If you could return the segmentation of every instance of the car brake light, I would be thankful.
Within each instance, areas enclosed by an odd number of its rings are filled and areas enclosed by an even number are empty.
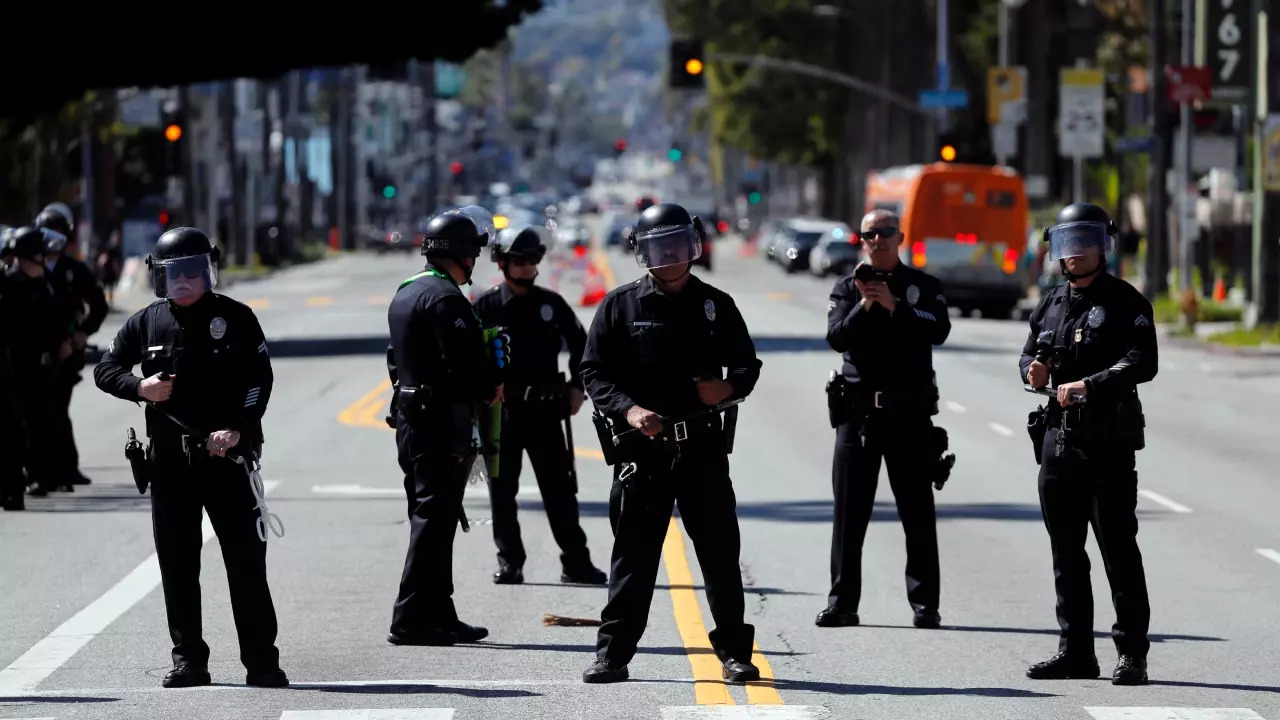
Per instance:
[[[911,247],[912,265],[923,268],[926,264],[925,242],[918,241],[913,243]]]
[[[978,239],[975,233],[958,233],[955,237],[956,242],[960,244],[976,244]]]
[[[1004,261],[1002,267],[1003,271],[1007,274],[1013,274],[1016,270],[1018,262],[1019,254],[1016,249],[1011,248],[1006,250]]]
[[[729,222],[722,220],[717,223],[717,231],[722,234],[728,233],[729,229]]]

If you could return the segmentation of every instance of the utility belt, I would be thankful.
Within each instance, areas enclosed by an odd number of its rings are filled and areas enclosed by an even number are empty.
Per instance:
[[[189,465],[196,465],[216,459],[227,459],[209,454],[207,447],[208,436],[200,436],[189,434],[166,434],[159,436],[151,437],[147,455],[154,460],[157,452],[163,457],[175,456],[177,451],[181,450]],[[247,433],[241,433],[242,442],[237,445],[237,449],[260,456],[258,444],[244,441],[249,437]]]
[[[397,418],[402,416],[411,424],[424,414],[434,394],[433,389],[429,386],[403,386],[396,384],[393,388],[389,411],[385,419],[388,426],[394,429],[398,426]]]
[[[447,445],[455,457],[464,458],[475,450],[476,404],[466,401],[444,402],[444,397],[436,398],[433,388],[429,386],[396,386],[393,390],[390,415],[386,418],[387,424],[394,429],[399,425],[401,419],[415,430],[439,435],[439,441]]]
[[[931,386],[908,390],[876,390],[862,383],[851,383],[837,371],[832,371],[826,386],[830,424],[834,428],[853,421],[866,419],[881,414],[922,414],[931,416],[937,413],[937,389]]]
[[[1140,400],[1135,395],[1116,402],[1105,403],[1091,402],[1063,407],[1054,401],[1029,413],[1027,427],[1037,465],[1042,462],[1044,441],[1049,427],[1057,430],[1054,452],[1056,457],[1070,453],[1085,461],[1095,454],[1111,452],[1135,452],[1145,448],[1145,418]]]
[[[721,443],[725,454],[732,454],[736,431],[738,399],[682,417],[664,419],[662,432],[650,439],[622,422],[616,422],[597,411],[593,412],[592,419],[601,447],[603,458],[608,466],[631,462],[647,457],[652,457],[656,449],[662,448],[678,460],[681,448],[699,445],[709,442]]]
[[[504,385],[504,403],[511,405],[559,403],[567,402],[568,385],[562,377],[549,382],[530,384],[510,384]]]

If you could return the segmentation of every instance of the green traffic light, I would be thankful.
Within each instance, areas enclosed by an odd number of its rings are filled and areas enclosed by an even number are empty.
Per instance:
[[[673,162],[678,162],[682,157],[682,151],[678,148],[672,148],[669,150],[668,155],[669,160]]]
[[[382,193],[385,199],[393,199],[396,195],[396,187],[389,185],[384,187]]]
[[[748,199],[749,203],[753,205],[761,203],[762,197],[761,193],[757,191],[749,194]]]

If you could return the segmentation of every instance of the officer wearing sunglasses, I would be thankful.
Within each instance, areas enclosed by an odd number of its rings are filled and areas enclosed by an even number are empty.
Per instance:
[[[901,235],[897,216],[879,209],[862,218],[859,235],[869,261],[837,280],[829,298],[827,340],[832,349],[843,354],[843,369],[828,383],[829,410],[836,437],[833,460],[834,522],[831,555],[831,586],[827,604],[814,621],[821,628],[859,625],[862,545],[871,516],[882,459],[887,466],[889,478],[906,535],[907,557],[905,584],[916,628],[939,628],[940,572],[931,481],[938,488],[945,479],[940,462],[945,446],[930,418],[937,413],[938,394],[932,364],[932,348],[946,341],[951,327],[946,303],[938,279],[899,261]]]
[[[153,527],[175,664],[162,681],[166,689],[210,685],[209,648],[203,639],[199,582],[202,509],[206,511],[222,546],[242,660],[247,670],[246,685],[283,688],[289,681],[278,665],[277,622],[266,574],[266,543],[257,535],[258,502],[243,469],[226,455],[234,447],[261,457],[262,419],[273,387],[273,373],[263,332],[251,308],[214,291],[219,252],[201,230],[182,226],[163,233],[147,260],[157,301],[136,313],[120,329],[93,373],[98,388],[126,401],[145,401]],[[212,434],[200,438],[170,418]],[[131,372],[140,363],[142,378]]]
[[[1106,256],[1113,251],[1117,228],[1102,207],[1080,203],[1065,207],[1044,234],[1050,259],[1057,260],[1068,283],[1051,288],[1030,317],[1030,330],[1018,365],[1022,381],[1035,389],[1052,389],[1048,407],[1033,415],[1029,424],[1040,470],[1038,481],[1043,515],[1052,553],[1061,637],[1056,655],[1027,669],[1027,676],[1036,679],[1094,679],[1101,671],[1094,651],[1093,600],[1085,541],[1090,525],[1097,540],[1115,605],[1114,641],[1119,657],[1111,679],[1114,685],[1146,685],[1150,611],[1142,559],[1138,544],[1136,451],[1144,449],[1144,419],[1136,385],[1151,381],[1157,373],[1157,345],[1152,306],[1131,284],[1107,272]]]
[[[586,342],[586,332],[573,310],[559,293],[536,285],[537,267],[546,254],[546,233],[542,227],[509,227],[500,232],[491,248],[491,258],[503,272],[504,280],[476,298],[473,308],[486,327],[503,327],[520,353],[503,369],[505,410],[498,477],[489,479],[494,538],[498,551],[498,569],[492,577],[496,584],[521,584],[526,556],[518,522],[516,501],[523,454],[529,453],[552,533],[561,550],[561,583],[604,585],[609,578],[593,565],[580,522],[573,448],[567,445],[565,427],[585,401],[579,367]],[[559,356],[562,346],[569,351],[569,381],[559,372]]]

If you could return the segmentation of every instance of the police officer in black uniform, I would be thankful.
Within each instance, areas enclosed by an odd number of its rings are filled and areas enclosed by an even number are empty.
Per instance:
[[[469,283],[477,257],[494,235],[493,217],[480,207],[472,206],[435,215],[427,224],[422,250],[427,259],[427,269],[402,283],[389,307],[390,344],[387,364],[394,387],[393,412],[400,466],[404,473],[410,531],[409,545],[387,641],[399,645],[447,645],[476,642],[489,635],[487,629],[460,621],[453,601],[452,560],[454,537],[462,516],[463,494],[479,447],[475,441],[477,409],[502,399],[502,387],[495,362],[487,354],[480,322],[459,285]]]
[[[759,679],[759,670],[750,663],[755,629],[744,621],[744,595],[739,563],[741,541],[729,468],[726,434],[719,415],[704,412],[731,399],[745,398],[754,388],[762,368],[742,316],[729,296],[690,274],[690,264],[702,253],[702,222],[677,204],[661,203],[644,210],[628,240],[646,276],[609,292],[594,317],[580,371],[596,410],[611,422],[615,433],[636,429],[628,436],[639,439],[622,445],[610,497],[610,517],[614,535],[608,602],[601,614],[596,662],[583,673],[588,684],[627,680],[629,665],[646,625],[665,537],[676,503],[702,568],[715,627],[709,636],[727,679],[736,683]],[[689,416],[704,413],[681,422],[662,420]]]
[[[71,319],[64,304],[60,303],[48,281],[45,260],[45,248],[53,233],[28,225],[11,231],[9,242],[15,265],[6,282],[5,307],[1,312],[8,325],[9,353],[15,385],[14,398],[23,423],[22,459],[31,496],[42,497],[54,490],[71,490],[57,474],[54,464],[55,413],[48,400],[54,392],[59,369],[72,352],[68,329]]]
[[[1141,554],[1137,544],[1135,451],[1144,448],[1144,420],[1136,387],[1157,375],[1157,346],[1152,306],[1133,286],[1106,271],[1106,254],[1112,252],[1117,229],[1103,209],[1091,204],[1072,204],[1063,209],[1045,235],[1051,259],[1059,260],[1068,283],[1051,288],[1030,317],[1030,330],[1019,364],[1020,378],[1032,388],[1056,388],[1045,412],[1033,414],[1029,424],[1040,464],[1039,485],[1042,512],[1051,543],[1060,634],[1059,653],[1027,670],[1028,677],[1039,679],[1096,678],[1100,671],[1093,644],[1093,598],[1085,543],[1090,525],[1099,544],[1115,608],[1114,642],[1119,656],[1111,681],[1118,685],[1146,684],[1150,610]]]
[[[871,262],[836,280],[828,306],[827,342],[832,349],[843,354],[844,366],[828,387],[832,423],[837,428],[833,462],[834,522],[831,551],[831,586],[827,606],[816,617],[815,624],[824,628],[859,625],[862,547],[872,514],[882,459],[887,466],[890,484],[906,536],[906,596],[914,611],[913,624],[919,628],[939,628],[940,571],[932,484],[939,485],[942,453],[931,417],[937,414],[938,395],[932,363],[932,348],[945,342],[951,329],[947,306],[938,279],[900,262],[898,252],[902,239],[897,216],[879,209],[863,217],[859,234]]]
[[[503,327],[520,353],[503,369],[505,418],[502,430],[498,478],[489,481],[494,537],[498,550],[498,570],[493,575],[495,584],[522,584],[525,551],[520,534],[516,501],[523,452],[528,451],[554,538],[561,549],[562,583],[606,584],[608,577],[591,563],[585,534],[580,525],[573,448],[567,446],[561,422],[578,412],[585,398],[579,367],[587,334],[569,304],[558,293],[535,285],[537,266],[547,251],[541,227],[504,228],[491,249],[491,256],[501,269],[505,281],[482,294],[472,304],[485,327]],[[570,377],[567,386],[557,366],[560,348],[568,346]]]
[[[258,534],[259,501],[244,469],[226,455],[232,448],[259,456],[263,440],[262,419],[272,392],[273,375],[264,334],[251,308],[214,291],[218,253],[202,230],[178,226],[161,235],[148,262],[156,295],[161,299],[134,314],[118,332],[93,372],[98,388],[129,402],[145,401],[153,526],[173,650],[174,667],[163,679],[164,688],[210,685],[208,645],[203,641],[199,576],[202,545],[202,509],[207,512],[222,548],[242,661],[247,670],[247,685],[284,688],[289,682],[279,665],[276,616],[267,580],[265,540]],[[140,363],[142,378],[131,372]]]
[[[55,471],[61,484],[74,485],[89,484],[90,480],[79,471],[79,459],[70,413],[70,407],[73,388],[82,380],[81,372],[85,366],[85,351],[88,338],[100,328],[109,311],[104,291],[95,273],[81,261],[66,254],[67,246],[73,236],[74,228],[69,209],[60,202],[46,207],[36,218],[35,225],[59,234],[61,238],[51,237],[47,248],[49,255],[46,261],[49,281],[61,301],[68,304],[76,315],[71,339],[73,354],[61,365],[51,404],[55,425],[52,441],[56,462]]]
[[[25,503],[23,494],[25,482],[21,458],[25,452],[25,443],[20,412],[16,400],[17,386],[11,363],[9,346],[14,338],[14,329],[8,315],[10,309],[7,299],[10,291],[9,264],[14,252],[10,240],[12,226],[0,225],[0,508],[12,511],[25,510]]]

